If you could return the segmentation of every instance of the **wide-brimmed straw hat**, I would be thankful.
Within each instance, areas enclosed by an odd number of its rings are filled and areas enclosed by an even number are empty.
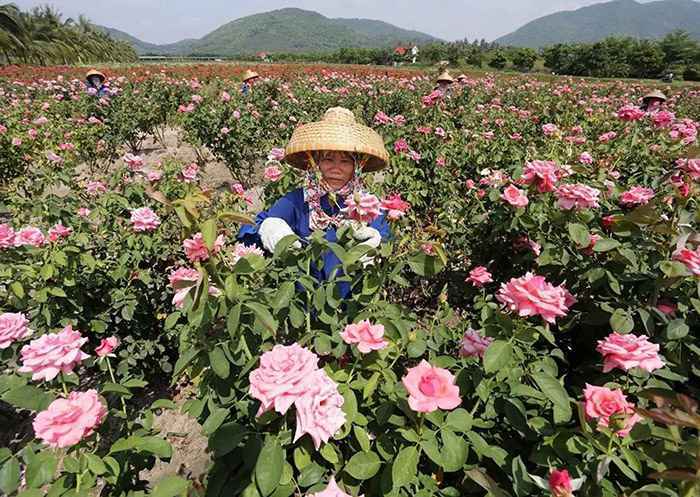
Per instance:
[[[654,98],[659,99],[666,102],[667,98],[664,93],[657,89],[650,92],[643,97],[644,102],[645,101]]]
[[[465,74],[461,74],[455,78],[459,81],[464,80],[468,80],[468,78]]]
[[[243,81],[247,81],[259,77],[259,75],[257,72],[250,70],[246,70],[243,75]]]
[[[86,79],[88,79],[92,76],[99,76],[104,82],[106,79],[105,75],[101,72],[97,70],[93,69],[92,69],[86,73]]]
[[[451,76],[447,70],[446,69],[443,73],[438,76],[437,81],[438,82],[446,82],[453,83],[454,81],[453,77]]]
[[[338,151],[352,153],[364,154],[366,159],[363,165],[363,171],[369,172],[376,171],[385,167],[389,159],[382,137],[374,130],[356,122],[354,114],[348,109],[341,107],[334,107],[327,110],[321,120],[303,125],[295,129],[290,140],[285,149],[285,161],[297,168],[306,169],[308,165],[310,152],[319,151]]]

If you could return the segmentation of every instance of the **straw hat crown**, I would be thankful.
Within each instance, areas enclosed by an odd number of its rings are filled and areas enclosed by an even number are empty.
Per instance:
[[[86,75],[86,79],[88,79],[92,76],[99,76],[103,81],[107,79],[106,78],[105,75],[101,72],[97,70],[93,69],[92,69],[88,71]]]
[[[437,81],[439,82],[443,81],[451,83],[455,81],[446,69],[439,77],[438,75]]]
[[[370,128],[357,123],[354,114],[348,109],[341,107],[334,107],[327,110],[321,120],[300,126],[295,129],[290,140],[285,149],[285,161],[297,168],[304,169],[308,168],[309,152],[318,151],[337,151],[364,154],[367,159],[362,169],[367,172],[376,171],[386,166],[389,156],[385,148],[383,139],[379,134]]]
[[[244,72],[243,77],[243,81],[247,81],[251,79],[259,77],[258,73],[249,69]]]
[[[643,97],[643,100],[651,99],[652,98],[656,98],[665,101],[668,99],[664,93],[657,89],[650,92]]]

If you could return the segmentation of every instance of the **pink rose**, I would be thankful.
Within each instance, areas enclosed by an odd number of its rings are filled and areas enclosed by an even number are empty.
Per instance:
[[[118,337],[112,336],[105,339],[102,339],[100,344],[95,350],[96,355],[101,358],[107,356],[114,357],[113,350],[116,349],[119,344]]]
[[[598,340],[596,350],[602,354],[604,362],[603,368],[603,372],[608,372],[615,368],[617,368],[628,371],[636,366],[648,372],[664,367],[664,363],[659,356],[660,345],[648,342],[648,337],[644,336],[638,336],[631,334],[624,335],[614,332],[603,340]]]
[[[673,260],[677,261],[682,262],[691,273],[696,276],[700,276],[700,246],[695,251],[685,248],[681,248],[673,253]]]
[[[46,155],[48,160],[55,163],[59,164],[63,162],[63,158],[58,155],[52,151],[48,151]]]
[[[617,133],[613,131],[611,131],[603,134],[599,136],[598,141],[601,143],[606,143],[610,141],[611,141],[617,137]]]
[[[163,176],[163,172],[159,170],[153,170],[147,173],[147,179],[152,182],[156,182],[160,180]]]
[[[690,175],[695,181],[700,181],[700,159],[679,159],[676,163],[680,169],[684,171]]]
[[[128,153],[123,156],[123,160],[127,165],[131,171],[136,172],[141,171],[143,167],[144,163],[144,159],[140,156]]]
[[[161,221],[157,214],[147,207],[144,207],[132,210],[130,220],[132,224],[134,231],[138,232],[153,231],[161,224]]]
[[[539,315],[547,322],[554,324],[557,317],[562,317],[566,315],[569,309],[577,300],[561,285],[555,286],[545,281],[544,277],[528,273],[520,278],[513,278],[507,283],[503,283],[496,297],[503,304],[512,311],[517,311],[520,317]]]
[[[436,127],[434,131],[435,135],[439,136],[444,138],[446,135],[446,131],[441,127]]]
[[[308,497],[352,497],[351,495],[344,492],[339,488],[336,482],[334,477],[331,478],[325,490],[313,494],[309,494]],[[362,494],[358,497],[364,497]]]
[[[176,291],[171,303],[178,309],[184,307],[185,299],[190,290],[198,284],[201,276],[197,270],[189,268],[179,268],[170,273],[169,280],[170,286]]]
[[[526,194],[521,190],[520,190],[512,184],[506,187],[500,198],[507,202],[511,205],[517,208],[523,208],[527,206],[529,202]]]
[[[89,181],[86,186],[86,192],[92,196],[96,196],[102,193],[105,193],[107,189],[104,183],[100,181]]]
[[[285,155],[285,149],[283,148],[272,148],[268,154],[267,158],[270,160],[281,161],[284,159]]]
[[[73,232],[73,228],[63,226],[62,223],[59,222],[49,229],[48,233],[50,242],[55,242],[61,238],[65,238],[69,236]]]
[[[231,96],[228,92],[224,91],[222,91],[221,96],[221,101],[224,102],[228,102],[231,100]]]
[[[383,112],[379,111],[375,114],[374,119],[374,123],[379,125],[384,124],[388,124],[392,122],[392,121],[391,117],[387,115]]]
[[[183,241],[183,247],[186,255],[191,262],[204,261],[208,260],[210,256],[210,253],[204,241],[201,233],[197,233],[191,238]],[[223,247],[225,242],[223,235],[219,235],[215,241],[212,253],[217,254]]]
[[[16,235],[14,229],[10,225],[6,224],[0,224],[0,248],[7,249],[15,246],[15,237]]]
[[[296,410],[296,427],[294,442],[300,439],[306,433],[312,438],[315,448],[319,449],[322,442],[326,442],[342,427],[346,420],[345,413],[341,410],[345,399],[338,391],[336,383],[329,378],[323,369],[311,372],[302,394],[297,397],[294,402]]]
[[[46,334],[32,341],[21,349],[22,367],[17,371],[25,373],[32,373],[32,380],[42,380],[49,381],[55,378],[60,373],[69,373],[85,359],[90,356],[79,349],[88,339],[81,336],[79,331],[73,329],[69,324],[60,333]]]
[[[25,338],[34,332],[28,328],[29,322],[23,313],[2,313],[0,316],[0,349],[7,349],[13,342]]]
[[[348,197],[345,202],[346,206],[343,211],[349,219],[365,223],[372,223],[381,213],[381,204],[379,200],[375,195],[364,193],[356,193],[353,195]]]
[[[409,146],[406,140],[402,138],[397,140],[394,144],[394,151],[397,153],[401,153],[406,152],[409,150]]]
[[[422,252],[426,255],[431,256],[436,256],[437,252],[433,244],[429,243],[423,243],[420,248]]]
[[[197,180],[198,170],[199,172],[199,167],[196,163],[192,163],[182,169],[181,173],[183,178],[184,182],[189,183]]]
[[[590,153],[586,152],[584,152],[580,154],[579,159],[578,159],[580,163],[586,165],[590,165],[594,162],[593,158]]]
[[[85,438],[90,436],[107,415],[107,409],[100,399],[96,390],[92,389],[85,392],[71,392],[67,399],[60,398],[52,402],[46,410],[39,413],[32,424],[36,437],[52,448],[65,448],[75,445]]]
[[[83,207],[82,207],[78,209],[77,213],[79,217],[83,217],[84,218],[88,217],[91,213],[91,210],[87,208]]]
[[[422,157],[421,154],[413,150],[412,149],[409,153],[409,158],[416,162],[418,162],[420,161]]]
[[[629,207],[637,205],[645,205],[654,197],[655,193],[653,189],[639,186],[636,186],[623,193],[620,197],[620,203],[624,206]]]
[[[617,113],[618,118],[624,121],[635,121],[641,119],[645,116],[645,112],[640,109],[634,105],[628,104],[619,109]]]
[[[529,185],[536,184],[539,192],[542,193],[553,191],[555,183],[559,180],[560,174],[559,169],[556,163],[552,161],[537,160],[526,163],[522,177],[523,182]]]
[[[259,416],[265,412],[273,408],[280,414],[285,414],[291,405],[311,388],[309,384],[314,379],[313,373],[318,370],[318,357],[313,352],[295,343],[289,346],[277,345],[271,350],[262,354],[259,367],[250,373],[249,377],[250,385],[250,395],[261,402],[257,415]]]
[[[461,402],[459,389],[455,384],[455,378],[448,370],[437,367],[433,367],[423,359],[420,364],[408,370],[402,381],[409,394],[408,402],[411,409],[417,412],[429,413],[438,409],[451,410],[459,406]]]
[[[345,343],[350,344],[356,344],[359,351],[365,354],[369,353],[373,350],[380,350],[386,347],[388,343],[384,338],[384,326],[380,324],[372,325],[367,319],[355,324],[348,324],[345,328],[341,335]]]
[[[672,112],[663,110],[654,113],[650,116],[653,124],[655,128],[659,129],[666,128],[670,127],[676,118],[675,114]]]
[[[387,218],[390,220],[397,220],[404,216],[406,212],[410,209],[410,204],[402,200],[400,194],[396,194],[388,197],[384,199],[381,203],[381,208],[387,211]]]
[[[244,257],[248,255],[257,255],[264,258],[264,252],[259,248],[253,245],[248,246],[242,243],[236,243],[233,248],[233,260],[234,264],[239,260]]]
[[[237,195],[242,196],[246,193],[244,188],[242,184],[237,182],[235,183],[230,184],[230,188],[231,192]]]
[[[581,184],[562,184],[556,189],[555,194],[558,199],[558,205],[561,210],[580,210],[599,207],[598,198],[601,192],[594,188]]]
[[[556,135],[559,131],[558,127],[553,124],[549,123],[543,125],[542,128],[543,133],[547,136],[552,136]]]
[[[282,170],[278,166],[274,165],[270,165],[265,168],[264,173],[264,178],[269,181],[273,182],[277,182],[282,178],[283,174]]]
[[[461,341],[461,345],[459,353],[461,357],[483,357],[489,345],[493,342],[493,338],[483,336],[477,331],[470,328],[465,333]]]
[[[572,497],[573,495],[572,482],[569,474],[566,469],[561,470],[553,469],[550,474],[549,479],[549,487],[553,497]]]
[[[493,281],[491,273],[489,273],[486,267],[482,266],[478,266],[470,271],[469,276],[466,281],[471,283],[477,287],[483,287],[487,283],[489,283]]]
[[[46,238],[39,228],[33,227],[26,227],[16,232],[14,239],[14,243],[15,247],[26,246],[40,247],[46,244]]]
[[[616,425],[612,429],[619,436],[623,437],[629,434],[634,425],[643,418],[635,413],[633,404],[629,403],[620,389],[612,390],[605,387],[600,387],[587,384],[584,393],[584,410],[588,419],[598,419],[598,429],[605,427],[610,427],[611,422]]]

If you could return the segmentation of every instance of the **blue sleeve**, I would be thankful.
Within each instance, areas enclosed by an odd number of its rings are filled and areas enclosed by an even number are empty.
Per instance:
[[[386,217],[383,213],[373,221],[370,226],[378,231],[382,237],[382,241],[387,241],[392,239],[393,237],[389,223]]]
[[[269,210],[260,212],[256,217],[255,225],[243,225],[240,229],[237,235],[237,239],[247,245],[254,245],[261,246],[258,230],[262,222],[269,217],[273,217],[283,219],[296,233],[295,225],[297,222],[296,196],[296,191],[293,191],[278,199]]]

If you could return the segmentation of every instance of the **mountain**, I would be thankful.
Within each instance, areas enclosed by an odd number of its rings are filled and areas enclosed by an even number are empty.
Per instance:
[[[203,55],[232,56],[244,54],[252,54],[260,51],[273,52],[299,52],[332,51],[343,47],[372,48],[390,47],[400,43],[424,43],[438,40],[430,35],[416,31],[406,30],[381,21],[365,19],[336,19],[328,18],[316,12],[293,8],[286,8],[278,10],[243,17],[223,25],[200,39],[189,39],[166,45],[158,45],[144,42],[122,31],[104,27],[99,27],[117,39],[128,41],[139,54],[174,55]]]
[[[615,0],[610,2],[597,4],[571,11],[564,11],[542,17],[528,23],[512,33],[497,39],[496,43],[508,46],[519,46],[536,48],[558,43],[573,42],[593,42],[612,35],[623,35],[641,38],[661,38],[673,30],[680,29],[687,31],[693,38],[700,39],[700,3],[693,0],[667,0],[639,3],[633,0]]]

